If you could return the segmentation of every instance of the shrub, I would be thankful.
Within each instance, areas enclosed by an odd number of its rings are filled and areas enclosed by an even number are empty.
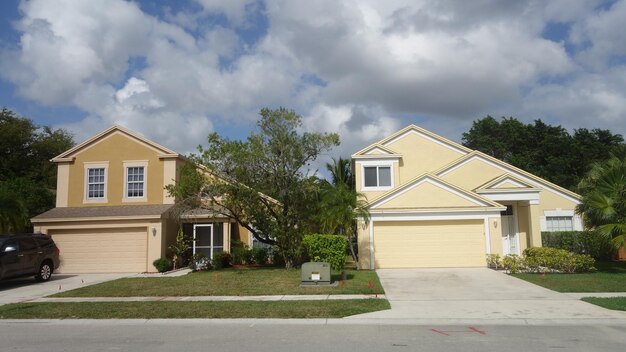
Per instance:
[[[557,272],[570,273],[594,271],[595,260],[591,256],[584,254],[575,254],[563,249],[547,247],[532,247],[524,250],[524,263],[528,271],[533,272]]]
[[[326,262],[330,263],[332,269],[337,270],[343,269],[346,261],[346,254],[347,242],[345,237],[336,235],[311,234],[303,236],[303,245],[312,261],[322,262]]]
[[[269,253],[267,249],[263,247],[256,247],[251,250],[251,255],[254,262],[255,263],[259,265],[263,265],[267,264],[269,257]]]
[[[502,264],[505,270],[512,274],[518,273],[524,269],[524,260],[523,258],[519,256],[514,254],[510,254],[502,258]]]
[[[209,258],[203,253],[195,253],[191,258],[190,264],[190,268],[195,271],[200,270],[207,270],[211,268],[211,264]]]
[[[502,260],[499,254],[487,254],[486,259],[489,268],[493,268],[497,270],[498,269],[503,267],[502,262]]]
[[[280,252],[276,247],[275,247],[274,246],[271,255],[271,259],[272,265],[276,266],[283,267],[285,266],[285,262],[284,258]]]
[[[236,247],[232,249],[232,263],[237,265],[242,264],[250,264],[252,263],[253,255],[253,251],[251,250],[246,246],[242,247]]]
[[[211,264],[213,268],[218,269],[230,267],[232,262],[232,257],[229,253],[225,252],[221,252],[219,253],[215,253],[212,260],[211,259]]]
[[[168,271],[171,267],[171,261],[165,258],[160,258],[153,261],[153,265],[157,270],[157,271],[162,273]]]
[[[610,260],[614,252],[614,249],[609,238],[600,235],[593,231],[565,231],[561,232],[542,232],[542,242],[544,247],[549,247],[563,249],[576,254],[586,254],[591,256],[597,260]]]

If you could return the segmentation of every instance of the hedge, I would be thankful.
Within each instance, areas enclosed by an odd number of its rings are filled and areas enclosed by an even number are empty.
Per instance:
[[[303,245],[310,259],[311,260],[317,262],[326,262],[330,263],[333,270],[340,270],[344,267],[346,260],[347,241],[345,237],[336,235],[316,234],[311,234],[303,236]]]
[[[589,255],[597,260],[610,260],[614,252],[614,249],[609,239],[592,231],[565,231],[561,232],[542,232],[542,246],[563,249],[576,254],[585,254]]]

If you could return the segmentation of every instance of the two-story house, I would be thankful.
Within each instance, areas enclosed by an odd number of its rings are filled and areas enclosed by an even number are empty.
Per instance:
[[[526,247],[541,246],[541,231],[582,230],[582,222],[574,210],[580,199],[579,195],[527,172],[480,152],[472,150],[414,125],[411,125],[352,155],[357,190],[365,196],[370,206],[371,220],[359,227],[359,264],[361,268],[477,267],[486,265],[486,254],[521,254]]]
[[[231,242],[236,239],[248,244],[250,239],[247,231],[229,219],[209,211],[190,212],[181,216],[172,211],[175,201],[165,189],[166,185],[176,183],[178,178],[178,168],[187,161],[181,155],[138,134],[119,126],[113,126],[52,159],[57,166],[57,188],[55,208],[31,219],[36,231],[52,236],[60,250],[61,260],[60,272],[154,272],[153,260],[166,256],[168,246],[174,243],[179,228],[183,228],[188,235],[194,238],[190,251],[205,253],[209,258],[219,251],[229,251]]]

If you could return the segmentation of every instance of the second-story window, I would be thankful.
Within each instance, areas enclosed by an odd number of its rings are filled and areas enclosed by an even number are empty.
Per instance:
[[[374,187],[378,188],[383,187],[391,187],[392,183],[391,170],[391,166],[364,166],[364,187]]]
[[[87,199],[100,199],[105,198],[105,168],[88,168],[87,187]]]
[[[145,190],[144,185],[145,185],[144,174],[144,167],[143,166],[139,167],[127,167],[127,198],[143,198]]]

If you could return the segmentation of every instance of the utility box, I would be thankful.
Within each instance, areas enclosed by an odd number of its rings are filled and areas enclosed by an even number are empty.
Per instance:
[[[329,263],[319,262],[308,262],[302,264],[301,271],[301,286],[320,285],[331,285],[331,266]]]

